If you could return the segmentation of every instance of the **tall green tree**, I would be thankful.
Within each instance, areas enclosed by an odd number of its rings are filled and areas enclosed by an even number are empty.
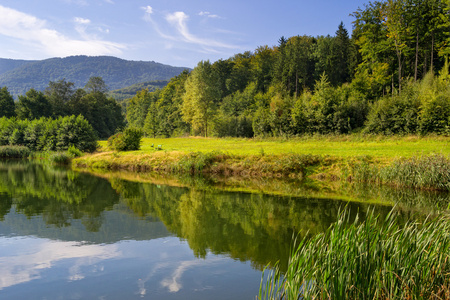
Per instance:
[[[407,5],[406,0],[389,0],[384,3],[382,15],[383,19],[383,23],[387,29],[387,35],[389,40],[395,51],[397,58],[398,70],[397,68],[398,78],[398,84],[399,92],[401,92],[402,85],[403,69],[404,57],[409,49],[407,44],[408,42],[410,28],[408,25],[408,21],[405,12],[407,9]]]
[[[13,117],[16,115],[15,110],[15,106],[14,99],[6,87],[2,87],[0,90],[0,118],[3,117]]]
[[[286,47],[286,54],[285,67],[287,71],[287,82],[285,82],[287,89],[292,94],[293,92],[297,98],[301,90],[313,87],[314,77],[314,62],[312,53],[314,43],[315,45],[316,40],[307,36],[295,36],[290,38],[289,37]]]
[[[94,76],[92,77],[90,77],[84,88],[85,89],[87,93],[94,93],[98,92],[101,93],[106,93],[108,92],[108,88],[102,77]]]
[[[27,119],[31,120],[43,117],[49,117],[52,112],[52,108],[50,103],[46,96],[42,92],[34,90],[35,89],[31,89],[26,92],[25,96],[21,95],[16,106],[16,114],[19,119]]]
[[[74,83],[72,82],[68,82],[64,79],[56,81],[50,81],[48,87],[46,88],[44,93],[47,97],[52,106],[52,117],[64,116],[69,114],[69,108],[67,104],[73,96],[75,92]]]
[[[272,82],[273,77],[273,73],[275,62],[275,51],[271,48],[267,46],[261,46],[257,48],[253,57],[251,61],[253,75],[255,82],[256,80],[258,90],[264,93],[268,90]]]
[[[143,128],[148,111],[151,104],[157,101],[158,96],[157,92],[150,92],[146,89],[144,89],[138,92],[137,92],[135,96],[128,101],[127,106],[127,113],[126,117],[129,125],[129,127],[138,128]]]
[[[183,97],[182,114],[185,121],[191,124],[193,128],[199,130],[207,138],[209,131],[209,126],[214,116],[218,103],[221,98],[220,89],[218,85],[218,75],[214,71],[209,61],[201,61],[191,73],[186,81],[185,86],[186,91]]]
[[[336,79],[335,79],[338,84],[349,82],[350,78],[350,65],[349,61],[350,51],[350,39],[347,31],[342,21],[338,27],[338,29],[335,36],[333,52],[335,53],[335,58],[336,60],[334,64],[336,71]]]

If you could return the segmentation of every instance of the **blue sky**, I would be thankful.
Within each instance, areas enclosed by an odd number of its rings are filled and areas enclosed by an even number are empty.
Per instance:
[[[109,55],[131,60],[155,61],[175,66],[193,67],[201,60],[215,61],[219,59],[226,59],[237,53],[255,49],[263,45],[274,46],[281,36],[308,35],[313,36],[334,34],[341,20],[351,34],[353,17],[348,15],[369,2],[361,0],[306,0],[279,0],[275,1],[257,0],[196,1],[182,0],[41,0],[0,0],[0,57],[19,59],[43,59],[53,57],[64,57],[74,55]]]

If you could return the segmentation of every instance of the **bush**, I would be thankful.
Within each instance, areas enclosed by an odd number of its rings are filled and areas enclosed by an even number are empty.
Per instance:
[[[31,151],[28,147],[22,146],[0,146],[0,158],[25,158],[29,156]]]
[[[83,155],[83,152],[74,146],[73,145],[69,147],[67,151],[69,155],[71,155],[73,157],[79,157]]]
[[[81,151],[92,152],[96,150],[97,146],[97,137],[92,127],[84,117],[80,116],[67,116],[54,120],[50,118],[43,118],[36,120],[17,120],[14,118],[9,119],[5,118],[0,118],[0,145],[21,145],[26,146],[33,151],[53,151],[57,150],[62,151],[67,150],[70,146],[74,146]]]
[[[143,135],[143,131],[139,129],[133,128],[128,128],[123,131],[125,132],[120,132],[112,136],[108,140],[108,146],[111,150],[122,151],[130,151],[139,150],[140,148]]]
[[[50,155],[48,159],[49,159],[49,161],[54,163],[57,164],[67,165],[70,163],[71,159],[72,158],[70,154],[66,152],[55,152]]]
[[[426,102],[423,105],[420,117],[420,133],[423,134],[433,133],[442,134],[450,134],[450,96],[442,94],[436,97],[436,98]]]
[[[95,133],[92,127],[89,123],[85,118],[81,115],[77,117],[73,116],[61,118],[57,119],[59,124],[57,131],[57,139],[56,146],[57,150],[67,150],[70,146],[74,146],[82,151],[91,152],[95,151],[97,147],[97,138]]]

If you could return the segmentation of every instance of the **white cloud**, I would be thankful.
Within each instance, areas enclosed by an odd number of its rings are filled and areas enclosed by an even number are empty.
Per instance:
[[[197,15],[204,16],[205,16],[209,18],[221,18],[220,16],[215,14],[211,14],[210,12],[206,11],[202,11]]]
[[[88,24],[92,22],[88,19],[81,18],[79,17],[75,17],[74,20],[75,23],[82,24]]]
[[[122,49],[126,48],[125,45],[99,39],[85,34],[85,28],[81,27],[90,23],[90,20],[81,18],[75,18],[75,22],[80,26],[75,28],[80,34],[83,39],[75,39],[68,37],[49,26],[45,20],[41,20],[31,15],[12,9],[0,5],[0,35],[7,36],[21,41],[34,47],[48,55],[57,56],[82,55],[116,55],[122,53]]]
[[[232,49],[237,47],[235,46],[209,39],[200,38],[190,33],[187,24],[187,20],[190,18],[183,12],[175,12],[166,16],[166,21],[170,23],[177,31],[181,36],[185,42],[199,45],[204,46],[210,48],[212,47],[217,48],[227,48]],[[205,49],[209,51],[213,49]]]
[[[150,6],[145,6],[147,7],[142,7],[142,8],[146,13],[150,15],[153,14],[153,8]]]

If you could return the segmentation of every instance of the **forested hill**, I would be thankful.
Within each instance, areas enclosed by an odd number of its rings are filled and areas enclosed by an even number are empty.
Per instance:
[[[6,86],[11,94],[15,96],[23,94],[30,89],[43,90],[47,87],[50,81],[55,81],[63,79],[74,83],[76,88],[82,88],[92,76],[102,77],[110,90],[120,89],[138,83],[159,80],[167,80],[181,73],[186,68],[180,67],[175,67],[158,63],[151,61],[128,61],[114,57],[106,56],[91,57],[87,56],[73,56],[64,58],[54,58],[38,61],[29,61],[5,59],[0,59],[0,87]]]
[[[28,60],[24,60],[6,59],[0,58],[0,75],[1,75],[9,71],[19,67],[23,65],[35,62],[36,61]]]

